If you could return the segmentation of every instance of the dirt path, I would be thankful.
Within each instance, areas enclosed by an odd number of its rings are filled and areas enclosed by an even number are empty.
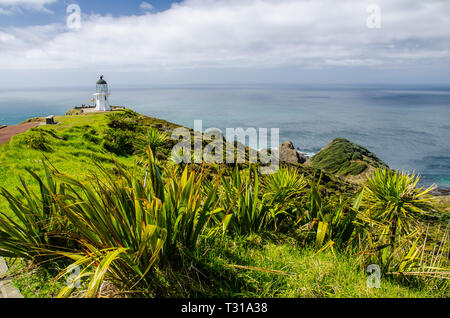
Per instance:
[[[30,123],[26,123],[15,125],[9,126],[0,129],[0,146],[5,143],[10,141],[12,137],[18,134],[28,131],[30,128],[35,127],[40,125],[40,123],[38,122],[28,122]]]
[[[23,298],[23,297],[18,289],[14,287],[10,279],[6,278],[4,279],[5,275],[7,275],[8,271],[8,267],[6,263],[2,257],[0,257],[0,298]]]

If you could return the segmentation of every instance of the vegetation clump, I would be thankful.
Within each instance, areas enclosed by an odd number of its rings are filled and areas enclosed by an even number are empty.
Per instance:
[[[139,133],[138,116],[137,114],[131,111],[127,110],[128,111],[114,113],[107,116],[108,120],[107,126],[110,127],[104,131],[105,138],[104,136],[103,146],[106,150],[115,154],[124,156],[133,154],[135,150],[134,145],[134,140]]]
[[[335,139],[318,153],[312,157],[311,161],[314,167],[320,168],[331,173],[343,176],[351,175],[355,176],[360,174],[367,170],[369,167],[378,168],[388,167],[387,165],[378,158],[371,152],[365,148],[355,144],[342,138]]]
[[[429,259],[417,242],[422,238],[418,219],[414,218],[414,213],[425,213],[430,201],[425,196],[430,190],[415,189],[417,178],[380,169],[357,197],[349,201],[340,198],[336,201],[322,197],[316,184],[310,184],[307,193],[305,180],[294,171],[282,169],[274,176],[259,176],[253,165],[245,172],[236,168],[229,178],[218,169],[216,177],[208,178],[207,165],[196,171],[186,165],[180,175],[177,166],[169,166],[161,173],[153,156],[151,148],[147,146],[148,163],[129,171],[118,163],[113,175],[99,167],[102,174],[92,176],[91,181],[84,182],[50,169],[44,164],[46,181],[33,174],[41,186],[39,193],[27,193],[27,184],[20,190],[25,200],[16,197],[4,189],[0,194],[8,200],[21,223],[12,222],[5,214],[0,215],[0,255],[35,260],[45,257],[56,260],[63,257],[74,262],[59,274],[57,278],[62,278],[76,267],[82,267],[76,280],[84,280],[87,287],[84,297],[97,297],[104,281],[112,282],[119,289],[144,293],[154,284],[158,271],[180,271],[184,262],[197,262],[207,250],[203,243],[225,236],[237,238],[253,234],[278,233],[281,228],[300,231],[299,241],[320,253],[328,250],[332,252],[360,251],[363,265],[376,260],[385,273],[415,273],[420,267],[419,259]],[[445,275],[446,270],[441,259],[433,262],[433,275]],[[74,285],[69,285],[62,290],[59,296],[69,296],[74,290]],[[439,253],[447,253],[449,247],[445,246]],[[265,271],[277,273],[277,269]]]
[[[134,141],[134,146],[133,144],[135,150],[134,154],[140,158],[144,158],[147,156],[146,151],[148,145],[154,154],[159,157],[167,157],[168,153],[170,149],[170,139],[167,134],[164,133],[153,127],[149,127],[143,134],[138,135]]]
[[[47,152],[51,151],[51,148],[49,144],[42,131],[33,131],[25,137],[24,141],[26,144],[28,148],[42,151]]]
[[[99,136],[99,132],[95,129],[88,126],[88,130],[83,134],[83,138],[84,138],[89,141],[94,143],[98,143],[101,141],[101,137]]]

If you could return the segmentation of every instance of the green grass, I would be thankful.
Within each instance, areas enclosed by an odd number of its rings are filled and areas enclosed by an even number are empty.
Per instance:
[[[20,184],[19,176],[23,176],[31,185],[36,185],[28,175],[24,173],[26,167],[42,176],[42,166],[41,161],[45,156],[59,171],[83,180],[91,172],[97,170],[93,162],[97,161],[107,169],[112,168],[114,160],[131,167],[135,160],[134,156],[118,156],[105,150],[102,144],[108,121],[106,113],[93,113],[84,115],[56,116],[54,120],[60,124],[52,126],[46,125],[34,128],[27,132],[13,137],[10,142],[0,146],[0,186],[14,192]],[[139,122],[142,127],[156,127],[160,129],[172,129],[178,126],[162,120],[145,116],[139,116]],[[29,137],[41,132],[44,137],[49,150],[45,151],[29,148]],[[7,206],[5,200],[0,200],[0,211],[7,211]]]
[[[55,280],[55,276],[61,269],[55,263],[55,267],[49,269],[42,267],[31,265],[30,263],[20,259],[7,259],[7,262],[10,268],[9,274],[12,278],[12,282],[15,287],[19,289],[24,298],[49,298],[56,297],[61,289],[65,286],[65,282],[63,280],[59,281]]]
[[[310,248],[299,246],[294,239],[282,238],[281,243],[273,240],[265,240],[258,236],[251,236],[240,241],[229,241],[218,242],[209,256],[209,261],[219,264],[226,268],[229,264],[260,268],[258,269],[233,269],[237,281],[242,281],[242,290],[232,290],[228,296],[245,297],[277,297],[300,298],[309,297],[313,298],[334,297],[435,297],[439,291],[405,287],[389,278],[382,278],[381,289],[372,289],[367,287],[367,275],[364,270],[364,265],[345,254],[322,253],[317,255],[315,251]],[[286,274],[279,274],[264,272],[264,270],[279,271]]]
[[[221,240],[204,243],[207,252],[200,255],[186,255],[184,267],[175,271],[157,268],[153,286],[134,296],[157,297],[181,297],[288,298],[412,298],[449,297],[445,290],[436,285],[413,284],[396,280],[392,277],[382,276],[380,288],[368,288],[367,283],[368,275],[365,271],[366,264],[360,263],[357,258],[341,253],[334,255],[330,252],[318,254],[311,248],[300,246],[295,238],[288,236],[276,236],[269,234],[234,238],[225,237]],[[21,290],[25,297],[51,297],[56,296],[60,288],[64,287],[65,280],[55,281],[55,273],[43,268],[20,272],[25,263],[21,261],[14,271],[16,275],[13,280],[14,285]]]
[[[88,174],[89,170],[94,169],[93,160],[97,160],[103,163],[106,167],[111,166],[112,157],[124,163],[133,163],[133,158],[116,157],[104,150],[101,144],[92,142],[83,137],[81,133],[91,128],[101,131],[106,128],[106,119],[104,114],[93,114],[84,116],[64,116],[56,117],[55,120],[62,123],[54,126],[43,126],[34,128],[27,132],[13,137],[10,143],[2,145],[0,149],[0,187],[4,187],[9,190],[13,190],[20,185],[19,176],[24,176],[26,181],[33,184],[31,179],[23,173],[24,169],[28,168],[36,172],[41,175],[42,169],[41,161],[44,156],[48,158],[53,165],[59,170],[80,178],[84,177]],[[51,150],[47,151],[43,151],[30,148],[27,142],[27,138],[37,132],[42,132],[48,146]],[[0,210],[6,210],[5,202],[1,199],[0,204]]]

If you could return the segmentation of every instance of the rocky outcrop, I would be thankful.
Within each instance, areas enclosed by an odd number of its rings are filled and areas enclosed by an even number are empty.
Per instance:
[[[306,162],[308,159],[308,157],[298,152],[291,141],[286,141],[280,146],[279,151],[279,158],[280,162],[292,163],[294,164],[298,163],[302,164]]]

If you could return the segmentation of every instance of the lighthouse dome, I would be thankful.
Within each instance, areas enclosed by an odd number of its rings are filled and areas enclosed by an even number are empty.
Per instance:
[[[101,76],[100,77],[100,78],[97,82],[96,84],[99,85],[105,85],[108,83],[103,79],[103,75]]]

